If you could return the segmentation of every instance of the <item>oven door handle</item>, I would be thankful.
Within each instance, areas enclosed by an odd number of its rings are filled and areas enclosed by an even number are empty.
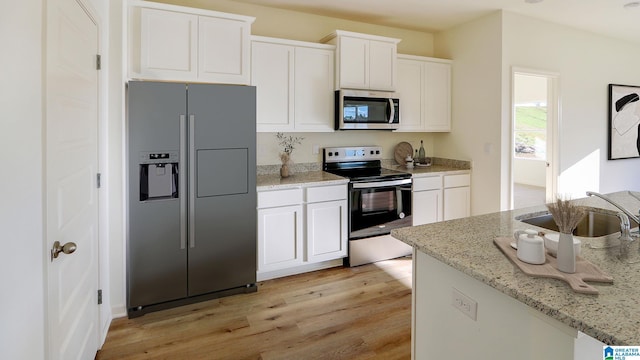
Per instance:
[[[411,184],[413,179],[401,179],[399,180],[384,181],[376,182],[357,182],[353,183],[353,188],[356,189],[373,188],[386,187],[402,185],[407,184]]]

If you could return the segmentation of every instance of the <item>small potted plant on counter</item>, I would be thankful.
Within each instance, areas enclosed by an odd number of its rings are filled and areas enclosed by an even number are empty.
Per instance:
[[[289,169],[289,165],[291,161],[291,154],[295,148],[295,146],[301,144],[303,137],[295,137],[290,135],[288,136],[281,132],[277,132],[276,137],[279,143],[279,144],[284,150],[280,153],[280,157],[282,164],[280,171],[281,177],[285,178],[290,175]]]

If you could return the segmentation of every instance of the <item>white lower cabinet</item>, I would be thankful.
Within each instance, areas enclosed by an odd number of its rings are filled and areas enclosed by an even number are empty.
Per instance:
[[[302,188],[278,191],[258,192],[258,272],[278,270],[302,264],[303,260],[303,221]]]
[[[442,221],[443,219],[443,203],[442,180],[442,176],[433,176],[421,178],[413,178],[413,185],[412,212],[413,226]]]
[[[423,177],[413,177],[413,184],[412,213],[414,226],[446,220],[450,220],[470,216],[470,174],[456,174],[454,175],[435,175]]]
[[[444,192],[443,196],[444,200],[444,220],[449,220],[466,217],[470,216],[470,175],[466,174],[462,174],[458,175],[444,175]]]
[[[258,192],[258,265],[257,277],[259,281],[340,265],[347,254],[347,184],[320,186]]]
[[[340,258],[347,256],[347,223],[348,219],[347,214],[347,190],[345,185],[340,185],[336,186],[307,188],[306,221],[307,261],[314,262],[330,260]]]

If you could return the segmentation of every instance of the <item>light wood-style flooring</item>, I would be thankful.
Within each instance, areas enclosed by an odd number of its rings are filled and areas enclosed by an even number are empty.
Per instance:
[[[135,319],[119,318],[112,322],[105,344],[97,356],[97,360],[120,359],[355,359],[410,359],[411,317],[411,258],[402,258],[351,268],[336,268],[261,282],[256,293],[242,294],[148,314]]]

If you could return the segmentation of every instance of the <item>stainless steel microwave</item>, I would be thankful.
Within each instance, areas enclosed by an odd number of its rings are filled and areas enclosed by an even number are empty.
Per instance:
[[[380,92],[360,90],[337,90],[335,93],[336,102],[335,107],[336,116],[335,121],[335,130],[360,129],[374,129],[391,130],[398,129],[400,124],[399,101],[399,97],[397,93],[391,92]]]

